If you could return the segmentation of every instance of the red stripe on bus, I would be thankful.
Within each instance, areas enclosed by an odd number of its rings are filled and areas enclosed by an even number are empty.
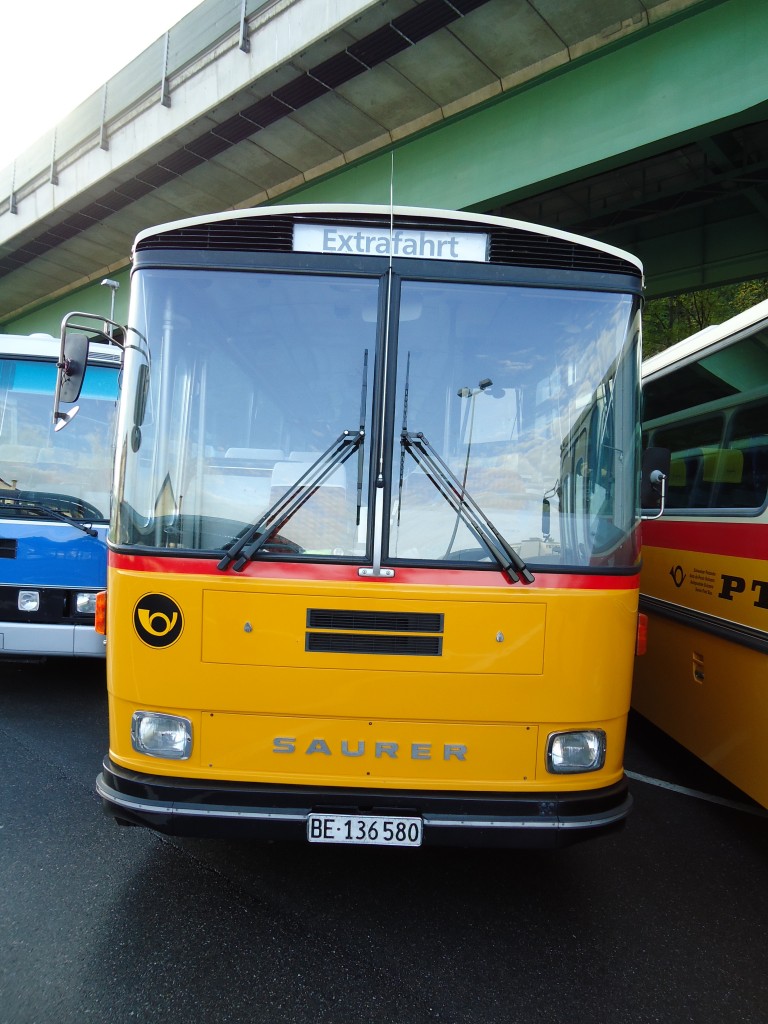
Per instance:
[[[171,558],[155,555],[128,555],[110,551],[108,564],[114,569],[152,574],[177,575],[200,575],[218,578],[288,579],[292,580],[367,583],[374,585],[385,585],[395,583],[414,585],[481,587],[510,586],[508,580],[499,572],[462,569],[448,569],[396,567],[394,578],[360,578],[357,565],[305,563],[250,562],[240,574],[230,569],[224,572],[217,570],[215,560],[195,558]],[[629,590],[638,589],[638,573],[623,575],[535,572],[535,584],[513,584],[516,588],[530,589]]]
[[[645,546],[697,552],[734,557],[755,558],[765,558],[768,550],[768,523],[751,523],[723,521],[713,522],[671,521],[662,519],[643,522],[643,542]]]

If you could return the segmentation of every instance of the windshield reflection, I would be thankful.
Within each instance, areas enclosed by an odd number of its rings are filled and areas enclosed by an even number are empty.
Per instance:
[[[637,439],[633,424],[637,401],[634,305],[629,296],[548,289],[405,281],[402,287],[403,307],[420,312],[400,322],[396,414],[406,427],[426,435],[442,461],[526,563],[545,565],[633,564],[635,553],[631,535],[635,514],[634,473]],[[400,476],[392,490],[390,552],[396,559],[491,560],[491,551],[478,550],[477,530],[435,489],[423,467],[405,462],[393,452]]]
[[[80,409],[65,430],[55,433],[51,422],[50,407],[56,379],[55,362],[7,358],[0,361],[0,499],[3,515],[17,518],[64,517],[71,520],[104,521],[109,518],[113,463],[113,446],[117,385],[117,368],[90,365],[79,403]]]
[[[278,542],[263,545],[266,557],[301,554],[310,557],[363,557],[366,548],[367,522],[362,496],[368,493],[368,438],[362,435],[371,410],[371,382],[377,334],[379,280],[279,274],[149,271],[139,274],[134,292],[140,332],[147,337],[151,358],[138,350],[126,352],[126,392],[143,396],[133,409],[126,402],[119,430],[126,472],[115,526],[120,543],[212,551],[227,549],[235,538],[284,502],[342,431],[360,425],[362,458],[340,458],[306,500],[297,502],[288,519],[270,525]]]
[[[383,558],[393,561],[499,566],[632,566],[636,561],[637,315],[636,300],[621,294],[398,278],[389,331],[381,321],[388,289],[386,276],[356,277],[268,272],[144,269],[135,274],[131,323],[147,339],[148,349],[127,349],[124,373],[126,400],[121,411],[118,456],[124,469],[113,530],[117,544],[204,551],[221,559],[239,537],[237,556],[371,561],[374,522],[371,465],[382,459],[384,500],[377,522]],[[404,434],[423,434],[457,497],[454,501],[401,445]],[[310,476],[341,430],[359,439],[317,482]],[[385,388],[382,353],[386,343],[392,379]]]

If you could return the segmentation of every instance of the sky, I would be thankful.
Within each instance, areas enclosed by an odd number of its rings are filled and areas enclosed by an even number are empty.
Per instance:
[[[85,99],[201,2],[197,0],[103,0],[2,0],[0,43],[0,169],[9,166],[18,155],[45,134]]]

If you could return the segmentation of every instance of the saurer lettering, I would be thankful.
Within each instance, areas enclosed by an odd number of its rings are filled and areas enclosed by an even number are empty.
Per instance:
[[[421,742],[404,744],[388,741],[377,741],[371,745],[362,739],[354,742],[343,740],[340,744],[338,753],[345,757],[363,757],[367,751],[379,759],[385,758],[397,759],[402,756],[415,760],[432,760],[434,755],[432,744]],[[313,738],[302,752],[306,755],[334,756],[331,746],[324,738]],[[297,737],[274,737],[273,742],[273,754],[297,754]],[[465,761],[467,757],[467,746],[463,744],[448,744],[442,744],[442,760],[447,761],[452,760]]]

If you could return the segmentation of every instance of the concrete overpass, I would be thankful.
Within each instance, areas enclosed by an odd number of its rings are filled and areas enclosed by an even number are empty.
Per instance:
[[[574,230],[625,247],[644,259],[651,297],[768,273],[768,5],[762,0],[277,0],[206,0],[10,166],[0,171],[0,329],[5,332],[57,331],[62,314],[74,308],[109,313],[111,295],[99,283],[106,275],[119,281],[116,318],[126,316],[128,260],[133,237],[143,227],[191,215],[286,201],[389,202],[392,159],[396,202],[495,212]],[[69,55],[72,74],[85,55]]]

